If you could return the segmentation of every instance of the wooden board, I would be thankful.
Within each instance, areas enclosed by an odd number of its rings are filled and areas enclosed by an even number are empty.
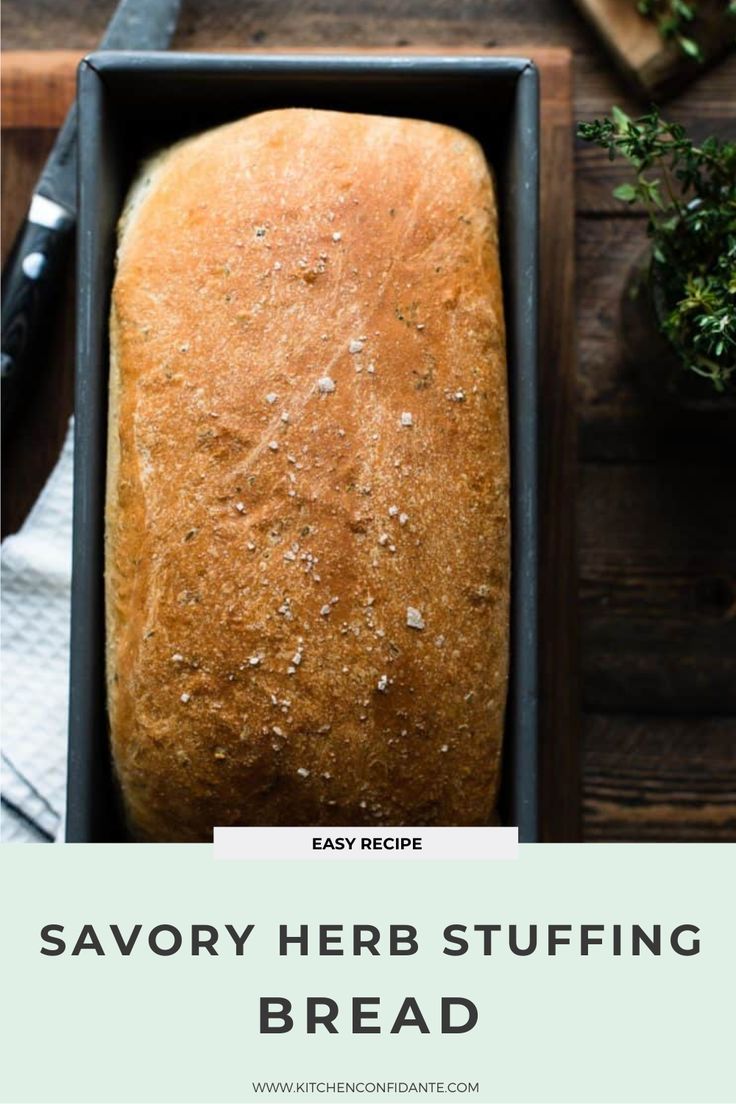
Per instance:
[[[736,686],[736,450],[736,425],[732,419],[698,421],[647,402],[636,382],[647,363],[633,369],[622,357],[618,306],[629,266],[646,241],[644,221],[614,199],[610,190],[628,177],[623,161],[609,162],[603,152],[577,141],[575,149],[576,241],[576,291],[574,302],[578,350],[577,413],[580,428],[577,508],[580,520],[578,609],[582,628],[583,839],[736,840],[736,713],[719,699],[726,669]],[[450,0],[308,0],[247,4],[240,0],[187,0],[173,45],[178,49],[313,48],[445,49],[499,47],[510,53],[519,42],[574,49],[574,117],[587,120],[609,112],[613,102],[635,115],[643,105],[623,84],[592,25],[569,0],[493,0],[461,6]],[[6,50],[72,49],[78,53],[95,48],[117,0],[76,0],[72,5],[43,0],[3,0],[3,44]],[[699,142],[712,133],[731,140],[736,134],[736,51],[699,77],[666,110]],[[727,526],[681,525],[702,488],[703,524],[719,507]],[[46,138],[32,131],[7,131],[6,144],[19,142],[24,165],[39,154],[26,146]],[[672,491],[665,499],[642,489],[657,478]],[[615,652],[615,694],[605,680]],[[676,492],[682,481],[688,489],[682,501]]]
[[[587,717],[587,738],[584,760],[586,841],[668,842],[677,839],[699,842],[727,842],[736,839],[736,744],[733,718],[724,716],[679,718],[618,714]]]
[[[706,65],[721,56],[733,43],[736,32],[736,20],[728,14],[726,0],[699,0],[697,17],[687,28],[686,35],[698,41],[703,57],[702,62],[689,58],[676,41],[664,41],[655,23],[638,12],[635,0],[575,0],[581,11],[593,25],[619,68],[629,83],[647,102],[670,95],[701,73]]]
[[[542,101],[541,379],[542,440],[541,655],[542,705],[541,736],[541,832],[546,840],[576,840],[580,833],[579,690],[577,647],[577,571],[575,559],[575,477],[576,471],[575,356],[573,336],[574,225],[571,56],[566,49],[515,47],[496,52],[532,55],[541,72]],[[2,83],[2,119],[5,154],[2,203],[3,244],[6,251],[25,209],[35,176],[72,99],[79,53],[75,51],[45,52],[29,51],[3,54]],[[42,389],[17,438],[7,445],[3,476],[4,500],[4,532],[16,529],[35,498],[59,448],[71,403],[72,339],[71,306],[67,300],[56,323],[56,351]],[[469,47],[462,52],[480,52]]]

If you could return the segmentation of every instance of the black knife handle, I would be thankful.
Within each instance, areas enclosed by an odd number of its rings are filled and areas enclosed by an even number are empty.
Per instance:
[[[13,416],[28,397],[42,365],[43,337],[49,330],[51,309],[57,296],[62,293],[61,274],[73,229],[72,221],[53,227],[26,221],[15,243],[2,275],[1,403],[3,431],[11,429]]]

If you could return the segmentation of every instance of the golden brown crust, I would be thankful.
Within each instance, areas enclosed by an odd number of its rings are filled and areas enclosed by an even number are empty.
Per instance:
[[[488,820],[497,787],[507,676],[509,540],[505,354],[493,184],[479,146],[461,132],[426,122],[290,109],[256,115],[182,143],[146,168],[123,221],[112,311],[112,372],[106,563],[109,710],[114,755],[131,825],[140,839],[209,840],[214,824],[476,824]]]

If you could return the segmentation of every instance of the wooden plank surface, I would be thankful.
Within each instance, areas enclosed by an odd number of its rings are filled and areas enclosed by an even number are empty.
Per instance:
[[[540,69],[542,93],[542,283],[555,291],[542,302],[542,466],[541,502],[555,506],[543,512],[541,559],[544,569],[540,591],[540,627],[543,640],[541,677],[543,689],[541,756],[541,822],[544,838],[569,840],[580,837],[579,694],[577,632],[574,496],[568,492],[576,471],[575,376],[573,333],[573,243],[574,213],[571,134],[572,98],[570,55],[564,48],[537,48],[531,52]],[[7,243],[15,223],[22,215],[33,175],[34,153],[42,154],[73,96],[78,53],[70,52],[6,54],[2,77],[4,132],[10,141],[5,153],[10,160],[3,210]],[[34,499],[41,477],[48,469],[48,449],[58,448],[68,407],[67,394],[71,356],[68,333],[57,332],[57,344],[61,354],[45,384],[56,392],[56,402],[35,403],[19,437],[8,445],[4,503],[5,529],[15,529]],[[15,173],[14,156],[25,150],[22,172]],[[34,146],[33,135],[44,135]]]
[[[700,670],[701,698],[714,713],[725,668],[736,683],[736,657],[725,653],[712,679],[708,667],[724,631],[723,618],[704,619],[699,602],[708,599],[723,610],[726,584],[736,579],[736,549],[718,532],[685,530],[675,557],[665,553],[672,520],[662,528],[660,542],[651,513],[652,493],[638,490],[648,471],[666,470],[673,460],[685,468],[699,469],[703,497],[733,520],[736,502],[732,491],[724,495],[724,478],[736,474],[732,426],[695,425],[692,419],[653,408],[636,381],[640,373],[623,362],[617,325],[620,295],[627,268],[645,241],[643,225],[610,197],[611,187],[623,179],[624,169],[578,141],[575,148],[577,275],[575,297],[579,362],[576,400],[579,428],[580,595],[578,607],[585,646],[583,692],[588,711],[583,716],[584,781],[584,838],[600,840],[631,839],[736,839],[736,828],[722,810],[736,806],[732,782],[723,771],[723,752],[736,744],[736,718],[732,712],[710,717],[687,712],[693,682],[680,686],[684,655],[692,672]],[[597,38],[570,0],[473,0],[460,6],[448,0],[317,0],[254,2],[249,0],[187,0],[175,41],[176,48],[303,47],[508,46],[521,42],[569,46],[574,52],[576,117],[589,119],[608,111],[613,102],[636,114],[639,106],[622,83]],[[4,0],[4,47],[15,49],[64,47],[82,52],[93,48],[112,10],[114,0],[76,0],[75,5],[60,5],[54,0]],[[712,68],[666,108],[669,115],[701,139],[709,132],[735,137],[736,63],[733,55]],[[621,587],[628,571],[637,579],[648,571],[651,546],[661,545],[659,599],[633,605],[610,588],[615,567]],[[615,713],[591,705],[603,690],[614,635],[621,653]],[[647,795],[658,777],[671,771],[690,780],[689,809],[685,810],[674,788],[663,789],[657,810]],[[641,658],[645,652],[657,697],[668,702],[666,719],[648,704]],[[616,759],[619,749],[638,766],[623,779]],[[652,752],[652,738],[664,725],[669,739]],[[697,565],[698,572],[683,582],[682,564]],[[636,707],[629,702],[629,677],[637,685]],[[638,643],[644,622],[649,624],[647,646]],[[672,632],[679,634],[679,654],[673,654]],[[598,799],[608,780],[605,801]]]
[[[736,747],[732,718],[706,717],[685,720],[671,717],[591,714],[586,719],[587,736],[584,765],[586,839],[665,842],[677,837],[695,841],[733,841],[736,831]]]
[[[571,841],[581,838],[580,769],[580,706],[576,536],[577,420],[575,401],[577,351],[574,333],[574,238],[573,147],[570,133],[572,109],[572,74],[567,58],[543,62],[538,53],[542,86],[540,218],[541,222],[540,387],[540,638],[541,740],[540,747],[541,837],[548,841]]]
[[[736,654],[736,585],[733,574],[736,545],[736,512],[729,505],[734,497],[733,468],[727,464],[672,461],[642,464],[636,481],[630,480],[627,465],[587,463],[580,485],[580,548],[581,562],[580,596],[586,610],[583,645],[586,708],[597,711],[639,711],[660,714],[736,714],[736,680],[733,673]]]

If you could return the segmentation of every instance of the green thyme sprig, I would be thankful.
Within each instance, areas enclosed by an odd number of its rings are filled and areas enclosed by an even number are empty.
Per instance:
[[[694,21],[698,7],[697,0],[646,0],[638,0],[637,6],[640,13],[654,22],[663,40],[676,42],[684,54],[699,61],[704,60],[699,43],[690,35],[690,24]]]
[[[637,0],[637,6],[640,13],[654,22],[663,40],[676,42],[685,55],[698,61],[703,62],[702,50],[693,32],[693,25],[698,15],[700,6],[698,0]],[[724,0],[724,9],[732,16],[736,16],[736,0]]]
[[[666,307],[659,324],[686,368],[709,379],[719,392],[736,386],[736,143],[710,137],[697,146],[687,136],[683,127],[663,120],[656,109],[636,120],[614,106],[611,117],[579,125],[578,136],[607,150],[611,161],[621,155],[632,167],[634,179],[613,189],[615,197],[630,205],[640,205],[647,214],[647,230],[652,240],[653,278]]]

